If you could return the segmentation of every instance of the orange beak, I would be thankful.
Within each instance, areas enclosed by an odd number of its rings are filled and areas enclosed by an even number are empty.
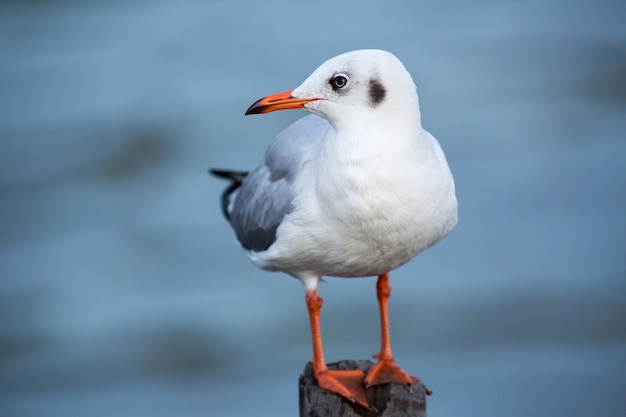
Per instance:
[[[251,105],[245,113],[245,115],[254,114],[261,114],[279,110],[304,108],[305,104],[319,99],[315,98],[308,98],[302,99],[298,98],[294,98],[291,94],[293,90],[292,90],[270,95],[260,99]]]

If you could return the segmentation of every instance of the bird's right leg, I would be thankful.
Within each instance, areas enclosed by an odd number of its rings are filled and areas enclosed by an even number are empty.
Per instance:
[[[371,408],[368,403],[363,383],[365,375],[361,370],[352,370],[346,371],[332,370],[328,370],[324,357],[320,323],[320,311],[324,300],[318,296],[316,288],[306,292],[306,301],[308,309],[312,336],[313,350],[313,370],[315,378],[321,388],[328,391],[333,392],[370,410]]]
[[[373,357],[380,359],[374,366],[370,368],[364,382],[366,387],[388,383],[396,383],[404,385],[409,390],[420,380],[408,374],[397,365],[392,353],[389,328],[388,309],[388,301],[391,294],[391,288],[389,284],[389,275],[386,273],[379,276],[377,283],[377,295],[379,303],[382,339],[380,352]]]

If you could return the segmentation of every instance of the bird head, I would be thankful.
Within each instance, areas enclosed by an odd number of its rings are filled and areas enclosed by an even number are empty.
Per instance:
[[[247,110],[245,114],[255,114],[287,109],[303,109],[323,117],[336,127],[348,121],[352,123],[362,121],[377,119],[383,116],[389,120],[394,120],[405,115],[414,120],[419,120],[419,106],[415,85],[410,75],[401,62],[391,53],[380,50],[359,50],[346,53],[332,58],[321,65],[297,88],[268,96],[257,101]]]

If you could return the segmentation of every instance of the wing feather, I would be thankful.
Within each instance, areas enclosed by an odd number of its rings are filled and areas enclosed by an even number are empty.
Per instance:
[[[327,121],[315,115],[311,115],[298,120],[278,135],[276,139],[268,149],[260,164],[247,175],[238,189],[230,215],[230,221],[239,241],[245,249],[258,252],[266,250],[276,241],[278,228],[284,219],[293,209],[292,203],[298,192],[294,184],[294,180],[306,162],[316,157],[323,138],[330,127]]]

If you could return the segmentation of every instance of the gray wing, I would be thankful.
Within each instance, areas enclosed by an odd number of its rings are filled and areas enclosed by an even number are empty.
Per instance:
[[[246,176],[234,197],[234,203],[229,214],[231,224],[235,231],[239,241],[245,249],[259,252],[266,250],[276,241],[276,232],[284,218],[293,208],[292,203],[295,196],[294,181],[305,163],[315,158],[323,138],[331,127],[327,121],[315,115],[310,115],[297,121],[280,133],[269,148],[260,164]]]

